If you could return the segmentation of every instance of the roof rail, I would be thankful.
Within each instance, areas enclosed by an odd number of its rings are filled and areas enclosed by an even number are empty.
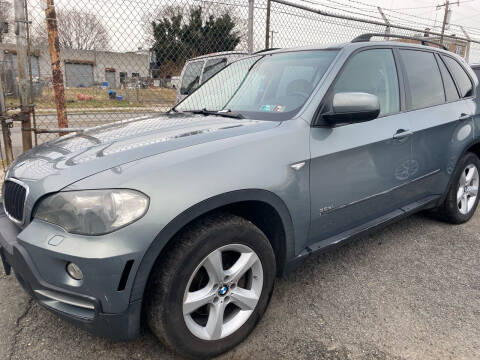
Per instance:
[[[402,35],[389,34],[385,33],[367,33],[359,36],[350,41],[353,43],[358,42],[366,42],[370,41],[372,37],[386,37],[404,39],[415,40],[421,42],[422,45],[426,45],[426,43],[433,44],[439,46],[441,49],[449,51],[447,47],[440,43],[426,39],[426,38],[406,36]]]
[[[282,48],[267,48],[260,50],[253,53],[252,54],[252,55],[261,53],[265,52],[270,51],[281,49]]]

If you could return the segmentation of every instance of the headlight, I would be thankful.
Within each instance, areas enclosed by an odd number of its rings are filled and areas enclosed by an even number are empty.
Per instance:
[[[85,235],[99,235],[112,232],[137,220],[145,214],[149,205],[149,198],[142,193],[132,190],[119,190],[96,190],[74,191],[61,192],[47,197],[41,201],[35,213],[34,217],[41,220],[58,225],[70,233]]]

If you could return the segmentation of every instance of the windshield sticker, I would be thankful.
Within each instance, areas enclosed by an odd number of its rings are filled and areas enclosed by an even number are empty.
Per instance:
[[[265,112],[284,112],[286,108],[286,106],[282,105],[263,105],[260,107],[260,111]]]

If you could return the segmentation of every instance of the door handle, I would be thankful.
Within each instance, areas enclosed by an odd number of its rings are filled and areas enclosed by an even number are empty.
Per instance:
[[[467,120],[471,118],[471,115],[470,114],[462,113],[459,118],[458,120],[460,121],[465,120]]]
[[[393,139],[402,139],[412,135],[413,133],[413,131],[408,129],[400,129],[393,135]]]

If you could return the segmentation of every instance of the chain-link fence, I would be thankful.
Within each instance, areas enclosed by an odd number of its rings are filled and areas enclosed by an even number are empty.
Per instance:
[[[315,44],[325,45],[350,41],[363,33],[381,33],[386,40],[392,35],[414,36],[437,42],[442,42],[446,47],[473,62],[480,60],[480,43],[460,27],[451,24],[442,38],[438,25],[430,28],[419,20],[404,18],[395,12],[385,15],[381,10],[365,2],[348,0],[352,8],[346,10],[344,0],[317,1],[304,0],[78,0],[7,0],[0,3],[11,3],[25,9],[26,20],[7,21],[16,27],[25,22],[28,52],[29,83],[34,109],[33,134],[39,143],[58,135],[57,131],[47,132],[59,127],[61,85],[69,128],[82,128],[168,110],[180,99],[186,96],[233,60],[268,47],[277,48],[294,47]],[[21,96],[18,38],[11,32],[0,40],[0,75],[5,91],[7,106],[13,108],[19,104]],[[22,151],[22,133],[17,122],[11,133],[15,155]],[[58,36],[58,53],[51,43]],[[23,111],[28,110],[28,104],[22,104]],[[52,65],[56,55],[59,60]]]
[[[153,112],[166,111],[174,105],[180,93],[182,70],[187,60],[210,53],[227,52],[247,53],[248,1],[242,0],[211,1],[179,0],[133,0],[129,1],[111,0],[82,0],[75,2],[68,0],[55,0],[55,6],[60,46],[61,69],[64,85],[68,125],[75,128],[91,126]],[[36,55],[31,60],[34,86],[34,98],[36,114],[36,124],[38,128],[57,128],[56,108],[45,14],[45,0],[27,0],[30,22],[30,44]],[[198,71],[202,72],[216,63],[204,59],[196,63],[202,67],[190,69],[185,78],[194,82]],[[184,84],[183,94],[191,91],[197,84]],[[56,134],[39,134],[38,139],[42,141]],[[213,68],[221,67],[222,63]]]

